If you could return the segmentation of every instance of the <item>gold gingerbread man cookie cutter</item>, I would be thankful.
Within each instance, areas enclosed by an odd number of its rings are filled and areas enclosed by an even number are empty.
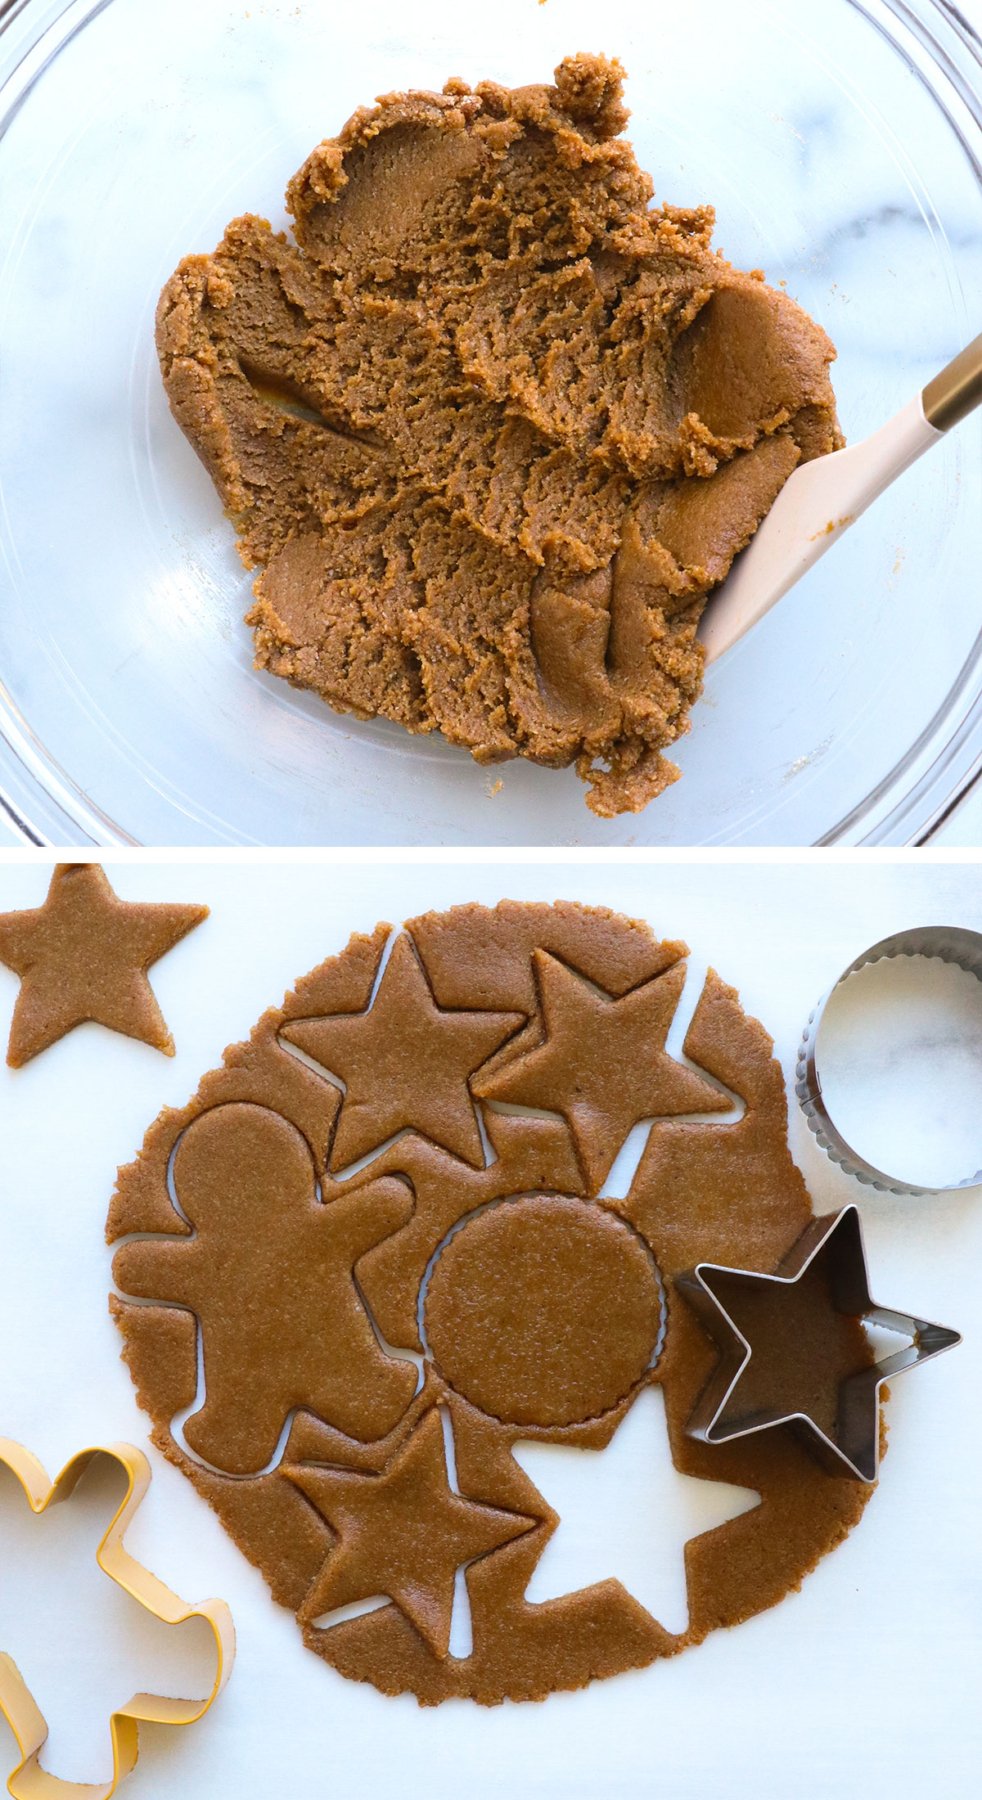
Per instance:
[[[206,1697],[195,1700],[138,1692],[109,1717],[114,1771],[108,1783],[81,1784],[58,1777],[41,1766],[40,1757],[49,1733],[47,1723],[11,1656],[0,1651],[0,1708],[16,1739],[21,1759],[7,1779],[7,1792],[17,1800],[108,1800],[135,1766],[139,1753],[139,1725],[149,1723],[183,1726],[197,1722],[209,1710],[228,1680],[236,1650],[232,1617],[225,1602],[216,1598],[190,1606],[126,1551],[123,1541],[129,1524],[151,1483],[151,1468],[143,1452],[125,1442],[92,1446],[75,1453],[52,1482],[34,1454],[12,1440],[0,1437],[0,1463],[15,1475],[35,1517],[43,1514],[49,1506],[68,1499],[95,1458],[106,1457],[122,1468],[127,1478],[126,1492],[98,1543],[96,1557],[99,1567],[141,1606],[166,1624],[177,1625],[198,1617],[206,1619],[214,1636],[216,1659],[214,1683]]]

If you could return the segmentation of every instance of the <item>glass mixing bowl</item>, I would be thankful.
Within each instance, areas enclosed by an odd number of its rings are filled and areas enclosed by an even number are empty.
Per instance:
[[[650,0],[504,1],[468,8],[453,0],[243,4],[243,0],[76,0],[68,6],[31,0],[8,9],[0,44],[0,335],[4,365],[0,429],[0,729],[0,780],[10,817],[28,841],[158,844],[787,844],[916,842],[969,783],[982,760],[980,420],[969,420],[893,487],[759,628],[712,670],[677,757],[683,779],[642,814],[604,823],[587,812],[576,777],[512,762],[489,772],[435,738],[412,738],[387,723],[355,723],[253,668],[244,614],[251,591],[209,480],[167,411],[152,340],[159,289],[184,252],[212,249],[230,217],[253,210],[284,226],[283,187],[311,147],[364,102],[393,87],[439,87],[450,74],[515,84],[548,79],[561,56],[582,48],[616,53],[627,68],[632,141],[662,200],[717,205],[717,242],[734,262],[783,282],[838,343],[835,385],[850,441],[881,425],[982,325],[982,63],[979,42],[956,9],[937,0]]]

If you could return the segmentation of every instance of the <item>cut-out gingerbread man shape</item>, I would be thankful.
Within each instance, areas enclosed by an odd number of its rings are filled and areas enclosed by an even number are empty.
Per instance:
[[[412,1206],[410,1190],[397,1178],[378,1179],[324,1202],[318,1197],[313,1159],[302,1133],[280,1116],[255,1104],[232,1103],[207,1111],[189,1127],[174,1156],[174,1190],[194,1236],[133,1241],[118,1251],[113,1271],[124,1292],[184,1306],[195,1312],[203,1338],[205,1402],[185,1423],[185,1439],[196,1455],[229,1474],[252,1474],[269,1464],[289,1413],[296,1408],[307,1409],[360,1442],[380,1438],[396,1424],[416,1392],[416,1367],[383,1353],[354,1281],[352,1268],[364,1251],[406,1221]]]

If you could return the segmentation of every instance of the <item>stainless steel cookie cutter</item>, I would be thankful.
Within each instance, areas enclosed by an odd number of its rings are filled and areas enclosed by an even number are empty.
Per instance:
[[[880,1448],[879,1394],[884,1383],[961,1342],[959,1332],[878,1304],[872,1299],[860,1218],[855,1204],[838,1211],[812,1220],[773,1273],[702,1263],[675,1278],[677,1286],[720,1351],[720,1358],[685,1427],[687,1435],[707,1444],[721,1444],[781,1425],[791,1429],[830,1474],[870,1483],[877,1480]],[[827,1264],[829,1303],[835,1311],[903,1335],[909,1340],[901,1349],[845,1377],[838,1389],[834,1432],[826,1431],[807,1410],[775,1406],[726,1417],[755,1350],[715,1290],[721,1279],[744,1288],[765,1290],[775,1306],[821,1256]]]
[[[800,1045],[796,1067],[795,1091],[805,1117],[821,1149],[847,1172],[876,1191],[911,1196],[951,1191],[982,1184],[982,1168],[960,1180],[927,1187],[910,1183],[869,1163],[852,1146],[837,1127],[825,1104],[816,1057],[818,1035],[826,1004],[838,987],[863,967],[888,958],[923,956],[954,964],[982,981],[982,934],[963,927],[935,926],[906,930],[884,938],[855,958],[811,1011]]]

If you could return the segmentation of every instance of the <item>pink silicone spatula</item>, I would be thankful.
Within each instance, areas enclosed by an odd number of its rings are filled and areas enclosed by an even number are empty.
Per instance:
[[[982,334],[948,364],[914,399],[883,427],[859,443],[802,465],[791,475],[748,547],[739,555],[728,578],[709,599],[698,633],[709,663],[718,659],[766,614],[890,484],[950,429],[982,402]]]

